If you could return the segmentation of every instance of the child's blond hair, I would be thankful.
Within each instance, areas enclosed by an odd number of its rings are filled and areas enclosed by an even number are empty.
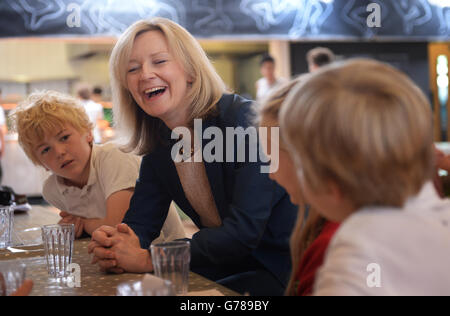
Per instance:
[[[93,126],[88,117],[83,107],[76,98],[54,91],[40,91],[32,94],[25,100],[19,104],[17,108],[13,110],[9,117],[12,118],[13,128],[18,134],[18,141],[28,157],[35,165],[41,166],[35,150],[36,145],[43,141],[45,137],[51,135],[61,129],[68,124],[75,128],[78,132],[83,133],[92,130]]]
[[[296,224],[295,225],[290,238],[290,245],[292,268],[291,275],[285,293],[287,295],[294,295],[298,286],[296,283],[299,270],[299,264],[306,250],[322,231],[325,220],[322,216],[317,213],[314,209],[310,208],[306,220],[305,217],[305,206],[299,205]],[[270,121],[279,125],[279,115],[280,109],[283,103],[291,89],[300,82],[307,80],[308,74],[300,76],[289,82],[281,86],[269,94],[269,95],[263,102],[259,113],[260,119],[260,124]],[[304,203],[303,197],[299,197],[301,198],[300,204]],[[280,145],[283,145],[283,140],[280,140]]]
[[[272,120],[278,124],[279,120],[279,112],[283,102],[293,87],[297,84],[302,81],[307,80],[309,74],[302,74],[287,82],[282,84],[274,89],[270,91],[266,98],[262,100],[260,109],[258,114],[259,116],[259,121],[262,122],[266,118]]]
[[[361,59],[355,59],[322,69],[295,87],[289,94],[280,110],[281,133],[292,150],[295,162],[302,174],[304,181],[313,192],[322,193],[327,191],[329,180],[338,185],[343,195],[352,203],[356,210],[366,205],[402,207],[407,198],[418,193],[426,180],[431,179],[433,170],[433,141],[431,108],[426,98],[419,88],[404,74],[390,66],[376,61]]]

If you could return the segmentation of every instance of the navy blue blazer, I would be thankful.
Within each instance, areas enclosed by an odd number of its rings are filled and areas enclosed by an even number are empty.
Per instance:
[[[284,284],[288,281],[291,269],[289,238],[297,217],[297,207],[292,205],[286,192],[265,174],[260,172],[261,162],[204,162],[212,193],[222,221],[222,227],[208,228],[203,226],[199,217],[186,198],[173,161],[171,157],[171,148],[176,140],[170,140],[170,130],[164,125],[163,138],[167,138],[167,142],[163,142],[152,152],[144,156],[141,164],[140,173],[124,222],[132,228],[140,239],[142,248],[148,248],[153,240],[158,237],[168,212],[169,205],[173,199],[201,230],[192,236],[191,245],[191,268],[212,265],[239,265],[240,260],[252,256]],[[252,127],[252,102],[237,95],[225,94],[217,104],[218,114],[204,119],[202,123],[203,131],[212,125],[222,129],[226,145],[226,127]],[[225,161],[227,148],[224,144],[223,156]],[[240,145],[235,141],[235,154]],[[203,148],[210,141],[203,139]]]

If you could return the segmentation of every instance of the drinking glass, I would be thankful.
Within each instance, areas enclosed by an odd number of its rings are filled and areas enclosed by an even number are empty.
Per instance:
[[[26,275],[26,266],[21,261],[15,260],[10,260],[6,261],[0,261],[0,296],[8,296],[15,292],[21,286],[25,279]]]
[[[117,296],[171,296],[175,295],[174,288],[172,282],[149,274],[146,274],[143,280],[135,282],[129,283],[123,283],[118,286],[117,291]]]
[[[56,225],[46,225],[42,227],[42,238],[44,246],[46,262],[49,275],[54,278],[66,278],[70,273],[67,269],[72,261],[73,248],[75,229],[74,224],[58,224]]]
[[[10,206],[0,206],[0,249],[3,249],[8,247],[11,246],[12,238],[14,211],[12,207]]]
[[[190,260],[190,245],[189,241],[172,241],[174,242],[160,243],[151,245],[151,251],[152,259],[155,275],[163,279],[171,281],[174,286],[177,295],[185,295],[188,291],[188,280]]]

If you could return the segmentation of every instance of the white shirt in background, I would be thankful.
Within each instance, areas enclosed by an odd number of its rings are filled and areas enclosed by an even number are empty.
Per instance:
[[[54,206],[73,215],[90,219],[93,218],[106,218],[106,201],[111,194],[125,189],[134,188],[139,174],[141,158],[135,155],[122,152],[112,143],[101,145],[93,145],[91,156],[89,177],[88,182],[83,188],[79,188],[65,185],[62,178],[53,174],[44,182],[43,193],[44,199]],[[159,242],[169,241],[186,237],[181,220],[172,202],[168,215],[162,229],[160,237],[154,241]]]
[[[6,121],[5,112],[3,108],[0,103],[0,127],[1,129],[6,125]],[[0,149],[4,147],[2,146],[5,146],[4,142],[0,142]],[[4,131],[3,129],[2,131]]]
[[[450,199],[443,200],[439,198],[432,184],[427,182],[416,197],[410,198],[402,209],[383,207],[366,207],[355,213],[351,217],[344,221],[331,242],[326,255],[323,267],[319,271],[315,284],[314,295],[450,295]]]
[[[274,83],[270,85],[265,77],[261,77],[256,83],[256,89],[257,87],[256,96],[256,102],[260,102],[268,95],[271,90],[284,83],[288,81],[287,80],[283,78],[277,78]]]
[[[2,106],[0,104],[0,126],[6,125],[6,121],[5,112]]]
[[[104,117],[103,111],[103,107],[102,105],[91,100],[81,100],[81,102],[88,116],[90,121],[94,126],[93,132],[94,142],[97,143],[101,143],[102,141],[101,134],[100,130],[97,125],[97,120],[105,118]]]

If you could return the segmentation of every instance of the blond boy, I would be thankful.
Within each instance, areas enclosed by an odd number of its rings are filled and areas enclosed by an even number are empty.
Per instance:
[[[319,295],[450,295],[450,275],[447,270],[450,265],[450,202],[439,198],[431,182],[434,168],[432,123],[431,108],[426,98],[417,86],[401,72],[385,64],[368,60],[353,60],[320,70],[291,91],[281,109],[281,131],[294,157],[298,176],[305,198],[321,215],[330,220],[343,223],[331,242],[323,266],[316,280],[314,294]]]

